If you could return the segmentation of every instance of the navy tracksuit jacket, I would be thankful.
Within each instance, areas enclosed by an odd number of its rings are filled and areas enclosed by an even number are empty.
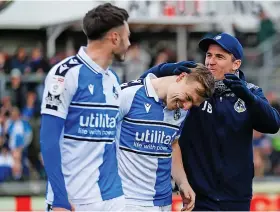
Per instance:
[[[253,151],[252,148],[252,133],[253,129],[263,133],[275,133],[279,130],[280,124],[280,117],[276,110],[270,106],[263,94],[261,88],[248,83],[247,87],[257,96],[257,100],[252,106],[248,107],[231,92],[226,92],[221,95],[214,94],[212,98],[202,103],[200,107],[193,107],[190,111],[189,115],[186,119],[179,142],[181,148],[184,167],[191,185],[196,194],[195,210],[245,210],[249,209],[252,196],[252,180],[254,176]],[[245,79],[243,74],[240,70],[240,78]]]

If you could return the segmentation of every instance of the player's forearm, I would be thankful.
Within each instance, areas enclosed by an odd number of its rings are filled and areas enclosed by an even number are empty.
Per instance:
[[[54,194],[54,198],[53,207],[60,207],[65,208],[69,210],[71,209],[68,199],[64,178],[62,173],[61,162],[61,156],[60,147],[59,143],[64,124],[64,119],[60,118],[50,115],[46,115],[42,115],[41,124],[40,138],[41,150],[45,169],[48,177],[48,181],[49,181]]]
[[[180,147],[178,143],[179,142],[177,142],[172,145],[172,176],[176,184],[179,186],[184,183],[188,183],[187,177],[183,166],[181,152]]]

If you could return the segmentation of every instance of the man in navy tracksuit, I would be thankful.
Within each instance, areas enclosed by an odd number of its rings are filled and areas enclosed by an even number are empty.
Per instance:
[[[270,106],[263,93],[261,88],[245,81],[244,73],[239,70],[243,53],[243,48],[236,38],[223,32],[212,39],[207,38],[200,41],[199,46],[206,54],[205,64],[212,73],[216,80],[214,96],[201,104],[200,107],[191,107],[189,115],[186,119],[179,142],[181,148],[184,167],[189,181],[196,194],[195,206],[194,210],[205,211],[211,210],[220,211],[236,211],[240,210],[245,211],[249,211],[252,194],[252,180],[254,176],[254,171],[252,141],[252,137],[253,129],[263,133],[275,133],[279,130],[280,124],[280,117],[277,111]],[[153,67],[140,77],[144,77],[151,72],[159,77],[186,72],[190,72],[189,68],[195,65],[191,62],[186,61],[177,63],[166,63]]]
[[[253,129],[263,133],[275,133],[279,130],[280,124],[280,117],[276,110],[270,106],[263,93],[261,88],[245,81],[244,74],[239,70],[243,53],[243,48],[237,39],[227,33],[223,33],[211,39],[207,38],[200,41],[199,46],[206,54],[205,65],[213,74],[216,80],[215,92],[213,97],[202,104],[198,107],[193,107],[190,111],[190,115],[186,118],[180,139],[180,143],[183,159],[184,167],[191,185],[196,194],[196,201],[194,210],[228,210],[235,211],[239,210],[246,211],[250,210],[250,204],[252,196],[252,180],[254,176],[253,151],[252,148],[252,135]]]

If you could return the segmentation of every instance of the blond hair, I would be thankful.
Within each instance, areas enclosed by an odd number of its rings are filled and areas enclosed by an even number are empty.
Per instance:
[[[203,64],[199,63],[196,64],[198,65],[194,68],[191,68],[191,74],[190,72],[187,76],[187,80],[196,81],[200,83],[202,85],[203,89],[204,90],[198,89],[197,90],[198,95],[204,98],[210,98],[214,94],[215,84],[214,76],[212,74]]]

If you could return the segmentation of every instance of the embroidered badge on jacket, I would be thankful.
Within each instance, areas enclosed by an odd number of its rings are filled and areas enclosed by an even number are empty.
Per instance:
[[[235,111],[237,111],[239,113],[246,111],[245,102],[243,100],[239,99],[238,99],[236,103],[235,102],[234,107]]]

